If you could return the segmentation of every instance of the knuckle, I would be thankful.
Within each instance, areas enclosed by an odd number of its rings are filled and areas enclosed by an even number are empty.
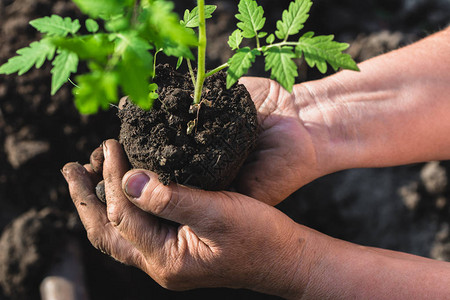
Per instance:
[[[151,192],[150,202],[152,205],[151,210],[154,214],[159,215],[164,215],[166,216],[171,214],[171,212],[176,204],[174,200],[172,187],[168,186],[165,186],[161,183],[158,182]]]
[[[114,203],[110,203],[107,207],[107,217],[108,219],[114,227],[120,227],[123,222],[125,218],[125,215],[124,210],[118,208],[116,204]]]

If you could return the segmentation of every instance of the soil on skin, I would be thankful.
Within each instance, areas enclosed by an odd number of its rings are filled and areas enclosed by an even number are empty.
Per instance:
[[[226,74],[222,71],[206,79],[201,105],[193,109],[191,105],[193,100],[193,86],[191,78],[187,75],[178,74],[168,65],[157,67],[157,75],[154,80],[158,85],[159,98],[155,101],[153,109],[145,111],[127,101],[118,114],[122,123],[120,134],[120,141],[123,145],[131,164],[135,168],[149,169],[159,174],[160,181],[167,185],[171,181],[208,190],[221,190],[227,188],[235,177],[249,153],[255,146],[257,135],[257,119],[255,106],[244,86],[239,84],[230,89],[226,89]],[[196,124],[188,134],[188,127],[192,120]]]

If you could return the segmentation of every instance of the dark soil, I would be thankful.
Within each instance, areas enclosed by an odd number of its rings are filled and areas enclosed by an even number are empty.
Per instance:
[[[226,86],[226,74],[222,71],[206,79],[202,101],[198,107],[191,106],[193,99],[193,86],[192,81],[188,74],[184,76],[175,72],[168,64],[157,68],[156,76],[154,81],[158,84],[159,97],[150,111],[145,111],[127,101],[118,114],[122,122],[120,134],[120,141],[123,145],[131,164],[135,168],[149,169],[159,174],[160,181],[167,185],[171,181],[208,190],[221,190],[227,188],[234,179],[249,153],[255,146],[257,135],[257,121],[256,110],[248,92],[243,85],[236,85],[228,90]],[[190,123],[194,124],[191,129],[189,134],[188,129]]]
[[[59,249],[65,238],[59,235],[61,223],[60,219],[40,218],[38,212],[44,209],[63,211],[65,215],[75,215],[65,182],[58,170],[68,161],[88,162],[90,154],[103,140],[119,136],[120,124],[114,108],[94,116],[80,116],[74,107],[69,85],[64,86],[55,96],[50,97],[50,64],[45,64],[41,70],[33,70],[21,77],[0,75],[0,146],[0,200],[0,229],[3,234],[1,249],[15,249],[6,254],[17,266],[30,264],[19,271],[0,265],[1,281],[9,286],[5,290],[17,289],[31,296],[18,299],[39,298],[36,284],[42,278],[49,263],[58,260],[52,249]],[[327,176],[301,189],[278,207],[297,221],[330,235],[361,244],[403,251],[429,257],[450,261],[450,162],[434,162],[393,168],[350,170]],[[407,44],[449,25],[450,15],[450,0],[380,0],[354,1],[315,0],[306,30],[312,30],[319,34],[335,34],[337,40],[351,43],[350,53],[360,61]],[[151,299],[278,299],[274,297],[242,290],[208,289],[178,293],[164,290],[139,270],[122,265],[97,251],[88,242],[84,231],[79,225],[74,232],[82,245],[88,290],[92,299],[132,300]],[[79,17],[80,13],[69,0],[1,0],[0,5],[0,65],[20,48],[39,38],[39,34],[27,23],[31,20],[52,14]],[[219,8],[208,24],[208,69],[224,63],[231,54],[225,42],[235,26],[236,0],[215,1]],[[289,0],[270,1],[260,0],[266,11],[268,28],[273,28],[283,9],[288,7]],[[22,215],[34,209],[33,219],[28,230],[13,234],[4,227]],[[299,81],[315,79],[323,76],[316,71],[303,69]],[[53,238],[39,240],[30,238],[33,232],[46,232]],[[194,0],[177,0],[181,14],[186,6],[194,7]],[[263,68],[251,68],[251,75],[267,76]],[[18,243],[25,245],[21,256],[13,245]],[[5,296],[0,287],[0,300],[12,298]],[[36,249],[36,255],[30,256],[28,249]]]

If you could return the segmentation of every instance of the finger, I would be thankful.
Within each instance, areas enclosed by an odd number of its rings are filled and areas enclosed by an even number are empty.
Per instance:
[[[198,225],[204,224],[206,220],[216,220],[220,218],[221,214],[221,198],[225,197],[223,193],[198,190],[187,187],[181,185],[173,184],[166,186],[160,183],[156,174],[146,170],[131,170],[122,178],[123,189],[129,200],[141,209],[152,214],[162,218],[195,228]]]
[[[128,165],[126,157],[122,147],[117,141],[113,140],[104,141],[103,150],[105,159],[103,169],[103,173],[107,206],[107,212],[109,220],[115,222],[118,218],[117,214],[122,214],[123,211],[131,208],[134,205],[127,200],[122,191],[121,184],[123,176],[128,170]]]
[[[92,153],[90,157],[90,163],[94,172],[99,174],[102,175],[103,170],[104,156],[103,151],[103,147],[101,146],[97,147]]]
[[[265,78],[253,77],[241,77],[243,78],[239,79],[239,83],[244,85],[249,93],[250,93],[251,98],[254,102],[257,109],[261,106],[269,94],[270,90],[270,80]]]
[[[139,249],[147,252],[161,246],[167,233],[167,226],[162,226],[157,218],[141,210],[128,200],[122,190],[122,180],[123,176],[128,169],[128,164],[121,146],[116,140],[107,140],[104,144],[105,161],[103,171],[105,182],[105,188],[107,207],[107,216],[112,225],[116,228],[123,238],[130,241]]]
[[[94,185],[101,181],[101,176],[93,170],[92,165],[90,164],[86,164],[82,166],[85,168],[85,169],[87,173],[91,179]]]
[[[121,237],[114,229],[107,218],[105,205],[100,202],[95,195],[94,190],[94,184],[91,179],[89,173],[84,167],[77,163],[68,163],[63,167],[62,172],[69,186],[69,192],[77,210],[81,220],[87,232],[88,238],[94,247],[107,254],[124,263],[138,266],[142,264],[141,254],[128,242]]]

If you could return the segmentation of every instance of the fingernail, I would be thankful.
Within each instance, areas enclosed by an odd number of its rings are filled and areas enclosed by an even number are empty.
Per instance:
[[[108,148],[106,144],[106,141],[103,141],[102,146],[104,157],[105,158],[107,157],[109,153],[108,152]]]
[[[125,185],[125,193],[131,197],[134,198],[139,198],[141,195],[143,190],[150,180],[150,178],[144,173],[137,173],[129,177]]]

